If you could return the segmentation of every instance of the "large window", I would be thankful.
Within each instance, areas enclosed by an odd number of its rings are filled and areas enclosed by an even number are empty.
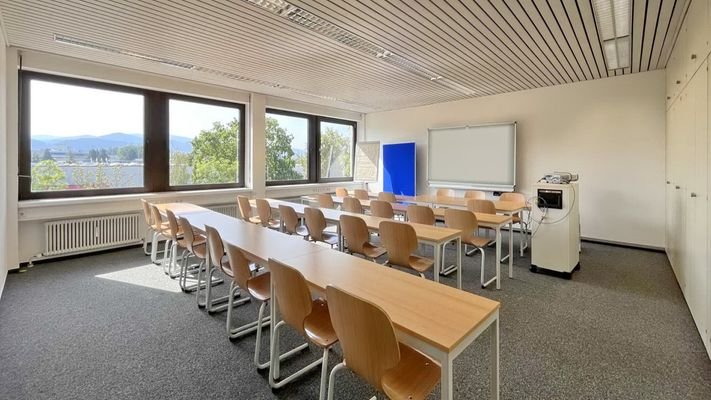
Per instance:
[[[196,188],[241,187],[244,182],[244,142],[243,105],[183,96],[141,89],[24,71],[21,75],[20,182],[20,199],[71,197],[95,195],[150,192]]]
[[[356,137],[356,123],[354,122],[312,115],[269,109],[266,115],[266,185],[344,181],[352,181],[353,171],[353,156]]]

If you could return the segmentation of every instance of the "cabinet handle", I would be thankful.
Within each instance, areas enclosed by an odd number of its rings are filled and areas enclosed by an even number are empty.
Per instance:
[[[696,193],[692,193],[691,192],[690,197],[694,198],[698,196],[697,195]]]
[[[675,189],[680,189],[680,186],[676,185],[678,186],[675,186]]]
[[[666,184],[670,184],[671,182],[670,181],[666,181]]]
[[[691,54],[691,60],[695,60],[697,57],[697,55],[695,54]]]
[[[680,84],[681,82],[682,81],[678,80],[677,79],[676,84]]]

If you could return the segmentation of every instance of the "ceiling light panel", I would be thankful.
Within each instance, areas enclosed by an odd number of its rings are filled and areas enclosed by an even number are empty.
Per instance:
[[[602,42],[608,69],[612,70],[630,67],[631,63],[630,29],[631,23],[631,0],[593,0],[593,8],[598,28],[600,38]]]

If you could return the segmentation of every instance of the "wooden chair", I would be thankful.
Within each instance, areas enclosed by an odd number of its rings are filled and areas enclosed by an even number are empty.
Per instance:
[[[473,199],[467,201],[467,210],[477,213],[489,214],[496,215],[496,208],[494,203],[489,200],[485,200]],[[494,228],[485,226],[481,226],[481,228],[491,231],[495,230]]]
[[[324,208],[334,209],[336,208],[335,204],[331,195],[326,193],[324,193],[317,195],[317,196],[319,207]]]
[[[356,199],[363,200],[369,200],[370,198],[367,190],[361,189],[354,189],[354,196]]]
[[[270,228],[270,229],[279,230],[281,225],[279,221],[272,218],[272,209],[270,203],[265,199],[256,199],[257,210],[260,223],[263,227]]]
[[[455,197],[455,194],[454,190],[450,189],[441,188],[436,190],[436,196],[451,197]]]
[[[477,236],[475,233],[478,229],[478,222],[475,215],[472,211],[449,208],[445,210],[445,223],[448,228],[456,229],[461,231],[461,240],[464,245],[464,251],[466,255],[471,255],[475,251],[481,252],[481,284],[484,288],[485,281],[484,277],[485,263],[485,247],[492,243],[491,239]],[[443,248],[442,260],[445,260],[446,244]],[[471,252],[467,252],[467,246],[471,245],[475,249]]]
[[[165,267],[166,258],[168,254],[169,249],[172,244],[171,239],[170,226],[168,221],[164,221],[159,209],[155,204],[151,204],[152,229],[154,232],[153,243],[156,243],[152,250],[151,259],[153,263],[164,266]],[[161,253],[164,255],[162,262],[157,262],[157,244],[160,239],[165,239],[165,244],[164,249]]]
[[[464,193],[464,197],[470,199],[478,199],[482,200],[486,199],[486,195],[485,192],[481,191],[467,191]]]
[[[358,254],[370,259],[375,262],[377,258],[385,254],[386,250],[373,244],[369,241],[370,237],[370,233],[364,220],[356,216],[346,215],[340,215],[340,224],[342,235],[346,243],[348,252]]]
[[[309,235],[310,240],[317,242],[324,242],[332,247],[338,244],[338,235],[334,233],[325,231],[327,224],[322,211],[318,208],[306,207],[304,209],[304,214],[306,225]]]
[[[157,239],[155,236],[155,232],[153,228],[153,224],[151,212],[151,203],[144,199],[141,199],[142,207],[145,221],[146,225],[146,230],[143,241],[143,245],[144,255],[152,255],[152,262],[156,262],[157,252]],[[149,238],[151,243],[151,249],[149,252],[148,248]],[[155,248],[156,250],[156,255],[153,254]]]
[[[234,302],[233,306],[244,304],[250,298],[234,299],[239,293],[234,290],[235,286],[231,265],[225,255],[223,241],[218,231],[213,227],[205,225],[207,237],[208,259],[209,261],[206,266],[205,277],[205,282],[212,282],[214,274],[218,271],[230,279],[229,295],[218,298],[213,298],[212,288],[213,284],[205,284],[206,288],[205,303],[200,302],[200,295],[202,280],[202,269],[198,273],[198,281],[197,298],[198,306],[205,307],[208,313],[214,313],[224,311]],[[215,305],[215,303],[226,303],[226,304]]]
[[[519,229],[520,255],[523,256],[524,247],[524,243],[528,241],[527,237],[528,227],[527,223],[522,217],[521,213],[516,213],[512,215],[512,225],[519,224]],[[520,193],[512,192],[510,193],[502,193],[499,199],[502,201],[508,201],[520,203],[525,205],[527,201],[525,195]]]
[[[256,331],[256,340],[255,347],[254,362],[258,369],[268,368],[270,362],[260,363],[259,356],[261,352],[261,342],[262,328],[270,324],[270,316],[264,317],[264,311],[271,298],[270,273],[266,272],[258,275],[253,275],[250,266],[250,262],[239,248],[228,243],[223,242],[232,271],[233,277],[233,290],[236,291],[241,288],[249,293],[250,297],[260,303],[257,320],[238,327],[233,327],[233,320],[232,316],[234,308],[232,302],[228,306],[226,324],[227,332],[229,339],[235,339],[250,333]]]
[[[408,206],[406,212],[408,221],[421,224],[428,225],[434,225],[436,221],[434,213],[431,207],[425,206],[415,205],[413,204]]]
[[[386,201],[380,200],[370,200],[370,209],[371,215],[378,217],[384,218],[393,219],[395,214],[391,203]]]
[[[321,364],[321,379],[319,400],[325,399],[328,367],[328,360],[329,350],[338,340],[330,320],[328,306],[326,300],[320,299],[313,300],[305,278],[300,272],[276,260],[270,259],[269,265],[274,293],[282,320],[273,326],[271,346],[271,353],[272,367],[269,373],[269,383],[272,388],[280,388]],[[279,341],[279,329],[286,324],[323,350],[322,358],[313,362],[290,376],[282,379],[278,383],[280,358]]]
[[[184,246],[180,246],[181,240],[184,234],[180,228],[178,221],[174,213],[169,209],[165,210],[168,222],[168,229],[164,229],[164,234],[169,238],[170,246],[167,253],[164,254],[163,268],[166,275],[173,279],[179,276],[179,273],[173,270],[177,266],[178,258],[177,254],[180,247],[185,248]]]
[[[181,268],[179,282],[181,289],[185,292],[189,292],[197,290],[197,283],[188,286],[187,282],[189,273],[196,273],[198,269],[203,269],[207,256],[206,238],[194,230],[194,228],[185,217],[178,217],[178,224],[183,234],[183,238],[179,243],[180,246],[186,249],[183,257],[183,261]],[[189,261],[190,257],[197,258],[200,262],[190,270],[189,267]],[[221,279],[213,282],[213,284],[223,283]]]
[[[241,216],[244,221],[251,223],[260,224],[261,222],[258,216],[253,216],[252,209],[250,202],[248,197],[239,195],[241,196],[237,196],[238,204]]]
[[[333,400],[336,373],[346,366],[390,399],[425,399],[440,381],[441,370],[435,361],[409,346],[398,342],[392,322],[386,312],[376,305],[336,287],[328,285],[326,292],[332,324],[337,335],[343,352],[343,361],[334,367],[329,376],[328,400]]]
[[[382,221],[379,225],[379,231],[382,243],[388,253],[388,260],[384,263],[386,265],[403,267],[415,270],[421,277],[425,277],[424,272],[432,268],[434,264],[433,260],[427,258],[412,254],[418,248],[418,240],[414,229],[410,224],[393,221]]]
[[[361,204],[360,200],[354,197],[344,197],[342,207],[343,211],[360,214],[363,214],[363,208]]]
[[[378,196],[378,200],[385,201],[392,203],[396,203],[397,201],[395,194],[394,194],[390,192],[379,192]]]
[[[279,212],[284,228],[286,234],[293,235],[298,235],[303,237],[306,239],[309,235],[308,231],[306,227],[300,224],[300,220],[294,209],[292,207],[285,205],[279,205]]]
[[[344,198],[349,196],[348,190],[345,188],[336,188],[335,192],[337,197],[344,197]]]

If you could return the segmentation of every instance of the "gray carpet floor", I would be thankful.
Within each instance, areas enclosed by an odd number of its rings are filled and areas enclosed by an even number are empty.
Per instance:
[[[254,334],[232,342],[226,338],[224,313],[211,315],[197,309],[194,295],[174,291],[178,283],[169,279],[136,248],[40,264],[23,273],[10,273],[0,304],[0,399],[198,399],[317,399],[319,372],[275,392],[270,391],[265,373],[257,372],[252,363]],[[584,243],[580,269],[571,280],[528,272],[529,257],[515,258],[514,279],[503,279],[501,291],[478,287],[479,257],[464,257],[464,290],[501,301],[501,399],[711,399],[711,365],[664,253]],[[487,398],[488,331],[479,339],[455,361],[455,392],[458,399]],[[338,376],[339,399],[364,399],[376,394],[369,386],[348,371]],[[283,371],[288,374],[320,355],[316,349],[310,349],[284,364]],[[256,306],[249,304],[239,308],[236,315],[240,323],[256,319]],[[299,344],[299,337],[287,331],[282,342],[284,347]],[[487,273],[493,274],[493,248],[487,251]],[[331,366],[340,361],[340,349],[330,359]],[[442,279],[445,284],[454,285],[453,276]],[[267,356],[265,335],[263,357]]]

